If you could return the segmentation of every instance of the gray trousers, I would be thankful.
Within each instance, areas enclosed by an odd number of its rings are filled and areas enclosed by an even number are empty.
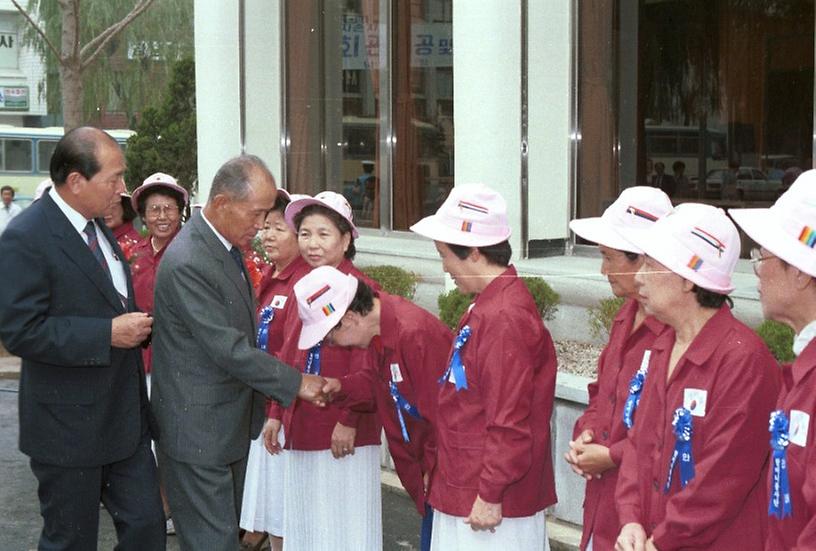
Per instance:
[[[159,446],[158,453],[159,468],[176,530],[180,551],[236,551],[239,547],[239,521],[247,460],[246,456],[234,463],[226,465],[197,465],[177,461],[162,452]]]

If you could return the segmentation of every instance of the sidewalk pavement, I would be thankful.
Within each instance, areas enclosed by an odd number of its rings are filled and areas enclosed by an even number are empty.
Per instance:
[[[0,481],[0,551],[35,551],[42,525],[36,493],[36,481],[29,467],[28,458],[18,451],[18,418],[17,397],[20,363],[19,358],[9,357],[0,357]],[[419,547],[419,536],[420,518],[395,474],[384,469],[382,475],[383,551],[417,551]],[[581,533],[574,526],[548,519],[547,527],[552,551],[576,551]],[[101,508],[98,550],[114,549],[116,543],[115,531],[109,515]],[[177,538],[169,535],[167,551],[178,551]]]

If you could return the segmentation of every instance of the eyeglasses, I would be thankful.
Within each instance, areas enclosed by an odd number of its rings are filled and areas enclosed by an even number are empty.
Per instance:
[[[763,256],[761,250],[758,248],[752,248],[749,254],[750,258],[750,262],[752,263],[755,274],[756,273],[761,262],[774,258],[776,257],[772,255],[767,255]]]
[[[152,205],[146,209],[146,216],[152,218],[158,218],[163,214],[166,216],[171,217],[179,214],[179,209],[177,205]]]

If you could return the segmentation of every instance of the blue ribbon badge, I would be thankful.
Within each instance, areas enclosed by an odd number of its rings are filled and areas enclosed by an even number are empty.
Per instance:
[[[634,422],[634,415],[639,403],[641,396],[641,392],[644,386],[649,367],[651,350],[646,349],[644,353],[640,367],[631,380],[629,384],[629,393],[624,407],[623,418],[623,422],[627,429],[631,429]]]
[[[275,310],[270,304],[261,310],[259,326],[256,341],[257,348],[267,351],[269,332],[269,326],[273,320],[275,315]]]
[[[320,375],[320,357],[322,344],[322,340],[317,344],[309,349],[305,367],[305,373],[308,374]]]
[[[444,374],[439,379],[439,384],[444,384],[448,379],[452,371],[454,379],[456,391],[468,388],[466,376],[461,357],[461,350],[468,340],[471,334],[471,328],[466,324],[460,331],[455,340],[454,349],[450,363]]]
[[[415,418],[421,419],[421,417],[418,409],[404,398],[397,387],[396,383],[391,381],[389,386],[390,388],[390,393],[395,403],[398,418],[401,428],[403,440],[406,442],[410,442],[410,438],[407,429],[403,413],[403,410]]]
[[[786,450],[789,444],[789,421],[783,410],[776,410],[771,413],[769,421],[769,431],[771,435],[770,444],[773,451],[772,458],[772,483],[768,514],[781,519],[792,515],[792,508],[787,467]]]
[[[674,433],[676,437],[675,448],[671,459],[667,481],[663,492],[667,494],[671,486],[673,472],[679,457],[680,461],[680,480],[681,488],[684,488],[695,476],[691,442],[692,434],[692,418],[691,413],[687,408],[681,407],[676,409],[674,415],[672,423]]]

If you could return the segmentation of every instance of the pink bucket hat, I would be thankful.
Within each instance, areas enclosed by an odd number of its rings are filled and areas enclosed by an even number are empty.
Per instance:
[[[749,237],[773,254],[811,276],[816,277],[816,200],[816,170],[809,170],[802,173],[785,193],[769,208],[743,209],[732,209],[728,212]]]
[[[131,203],[135,211],[138,212],[139,198],[143,192],[149,189],[157,187],[163,187],[181,194],[184,204],[187,205],[189,200],[189,195],[186,189],[178,185],[176,179],[166,173],[157,172],[145,179],[142,184],[134,190],[131,200]]]
[[[650,231],[654,226],[655,222],[672,210],[672,204],[666,193],[657,188],[645,186],[635,186],[623,190],[617,199],[606,209],[601,217],[595,217],[572,220],[569,224],[569,228],[580,237],[587,240],[610,248],[639,254],[643,252],[622,236],[620,231]]]
[[[511,229],[508,223],[506,202],[497,192],[483,184],[464,184],[453,188],[447,198],[434,215],[426,217],[410,227],[411,231],[428,238],[445,243],[469,247],[481,247],[501,243],[510,237]]]
[[[287,205],[285,213],[285,219],[288,225],[295,231],[297,230],[295,226],[294,219],[297,214],[307,206],[317,204],[328,208],[338,213],[350,224],[353,238],[359,237],[359,233],[353,221],[353,213],[350,205],[344,196],[338,193],[331,191],[324,191],[312,197],[306,196],[298,196],[298,199],[293,198],[292,202]]]
[[[298,281],[294,286],[294,291],[298,307],[298,313],[302,323],[298,344],[299,349],[309,349],[321,341],[337,324],[345,314],[357,291],[358,281],[354,276],[345,274],[333,267],[327,266],[322,266],[314,269]]]
[[[687,203],[678,206],[654,224],[651,231],[624,230],[622,234],[646,254],[673,272],[705,289],[726,295],[734,289],[731,278],[740,253],[740,242],[738,230],[722,209],[710,205]]]

